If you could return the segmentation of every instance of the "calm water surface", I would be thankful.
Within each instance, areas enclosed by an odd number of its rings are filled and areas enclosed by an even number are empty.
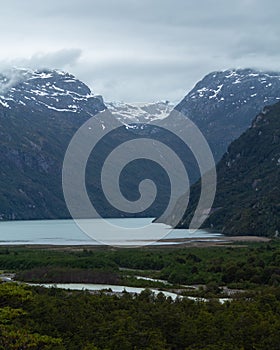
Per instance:
[[[0,245],[42,244],[51,245],[100,245],[104,244],[97,241],[85,234],[76,224],[73,220],[40,220],[36,221],[20,221],[0,222]],[[130,228],[133,229],[142,227],[146,225],[146,232],[154,232],[163,239],[168,239],[172,242],[149,242],[156,245],[180,244],[180,242],[171,241],[174,239],[192,239],[194,240],[207,239],[211,240],[220,239],[224,236],[218,233],[208,233],[202,229],[195,232],[185,229],[170,229],[169,226],[161,224],[151,224],[152,218],[130,218],[128,219],[107,219],[108,222],[115,227],[116,236],[125,229],[128,233]],[[107,227],[102,219],[94,219],[93,222],[94,231],[92,237],[96,234],[99,238]],[[149,240],[147,235],[143,237],[134,238],[128,245],[141,244],[148,244]]]

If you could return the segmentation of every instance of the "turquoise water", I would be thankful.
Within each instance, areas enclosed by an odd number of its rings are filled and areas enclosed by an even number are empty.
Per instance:
[[[96,242],[95,237],[102,237],[102,232],[108,231],[108,221],[114,229],[115,241],[123,235],[125,229],[129,237],[130,231],[134,232],[136,228],[145,227],[145,236],[134,236],[131,232],[133,238],[127,245],[136,244],[142,245],[150,243],[157,244],[167,244],[166,242],[154,242],[153,238],[156,236],[165,239],[180,239],[185,238],[199,240],[200,238],[214,240],[223,236],[217,233],[208,233],[202,230],[198,230],[194,232],[187,230],[170,229],[167,225],[159,224],[151,224],[152,218],[142,218],[130,219],[109,219],[105,222],[101,219],[95,219],[91,220],[91,227],[93,227],[93,231],[90,236],[84,233],[76,224],[74,220],[47,220],[25,221],[18,221],[0,222],[0,245],[35,244],[60,245],[103,245],[102,239]],[[178,244],[178,242],[169,242],[168,244]]]

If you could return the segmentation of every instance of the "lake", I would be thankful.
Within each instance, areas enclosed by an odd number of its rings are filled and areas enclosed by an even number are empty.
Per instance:
[[[74,220],[48,220],[18,221],[0,222],[0,245],[21,245],[25,244],[44,245],[102,245],[106,244],[131,246],[138,245],[155,245],[178,244],[182,243],[175,240],[186,239],[195,241],[200,240],[219,240],[224,236],[218,233],[209,233],[203,230],[198,230],[194,232],[186,229],[171,229],[168,225],[152,223],[153,218],[130,218],[128,219],[109,219],[105,221],[101,219],[96,219],[84,221],[91,230],[89,234],[84,233]],[[158,239],[171,240],[169,241],[156,242]],[[106,235],[111,230],[109,240]]]

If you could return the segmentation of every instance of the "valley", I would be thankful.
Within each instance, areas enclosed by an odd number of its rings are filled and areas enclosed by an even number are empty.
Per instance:
[[[280,350],[280,82],[279,19],[280,3],[275,0],[196,1],[176,0],[155,1],[107,0],[29,1],[10,0],[1,3],[0,49],[0,350]]]
[[[90,199],[95,205],[99,214],[104,217],[159,217],[166,208],[171,190],[168,176],[177,177],[177,169],[167,176],[162,169],[153,162],[140,159],[123,170],[120,180],[121,190],[125,197],[133,201],[137,198],[138,186],[142,180],[148,178],[156,184],[158,192],[155,202],[149,207],[139,213],[130,214],[114,208],[104,195],[99,174],[107,156],[115,148],[125,141],[147,139],[156,140],[165,143],[178,154],[188,173],[191,185],[199,180],[200,170],[191,152],[169,133],[163,130],[175,128],[180,131],[180,119],[176,113],[193,121],[201,130],[209,144],[217,163],[225,152],[223,159],[228,157],[226,151],[236,146],[229,144],[243,133],[267,104],[273,104],[279,100],[280,73],[264,72],[248,69],[234,69],[210,73],[201,79],[179,104],[175,105],[167,101],[154,103],[130,104],[115,102],[104,102],[100,95],[96,95],[82,82],[69,73],[57,70],[42,70],[14,69],[8,74],[2,75],[0,115],[0,128],[2,136],[0,147],[0,158],[3,165],[0,177],[0,216],[2,220],[63,219],[69,218],[70,214],[65,203],[61,183],[61,178],[64,154],[71,139],[77,130],[90,118],[96,118],[95,124],[104,129],[108,125],[115,125],[116,131],[99,144],[88,160],[86,184]],[[222,224],[216,225],[208,220],[206,226],[232,234],[251,235],[255,231],[250,228],[229,229]],[[218,175],[228,173],[232,178],[235,165],[228,169],[218,163]],[[250,174],[247,180],[258,189],[262,176],[256,173],[252,179]],[[219,186],[214,208],[225,207],[224,196],[219,196]],[[274,131],[274,157],[277,161],[278,133]],[[167,157],[161,148],[155,147],[155,153],[159,159]],[[261,233],[257,227],[258,235],[273,235],[277,230]],[[137,147],[132,146],[130,153],[138,152]],[[230,188],[220,190],[224,194],[230,192]],[[186,227],[184,219],[177,227]],[[151,202],[153,198],[152,193],[147,196]],[[247,141],[241,141],[243,146],[247,147]],[[191,197],[191,203],[195,202],[195,195]],[[165,218],[166,223],[172,223],[169,218]],[[243,153],[239,150],[234,157]],[[195,184],[191,191],[197,191]],[[182,189],[180,196],[188,189]],[[220,161],[228,164],[233,161]],[[248,164],[248,159],[241,158]],[[274,228],[276,223],[270,221]],[[247,211],[249,216],[254,214]]]

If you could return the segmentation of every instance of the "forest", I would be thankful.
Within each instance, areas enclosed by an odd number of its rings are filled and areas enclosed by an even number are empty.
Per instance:
[[[253,297],[249,298],[239,298],[223,304],[216,301],[202,302],[185,299],[173,301],[160,293],[156,298],[148,289],[137,296],[133,296],[127,293],[121,297],[104,293],[96,294],[85,292],[61,290],[56,288],[30,287],[15,284],[3,283],[0,287],[0,349],[65,349],[69,350],[118,349],[126,350],[139,349],[161,350],[166,349],[212,349],[243,349],[248,350],[279,349],[280,337],[280,287],[265,288]]]
[[[57,282],[116,283],[121,284],[125,282],[131,285],[140,284],[135,280],[134,275],[149,277],[168,281],[171,285],[216,283],[220,285],[226,285],[236,288],[254,288],[259,285],[265,285],[278,286],[280,282],[280,243],[277,239],[268,243],[240,243],[228,246],[216,246],[204,248],[195,247],[177,248],[148,248],[131,249],[91,248],[53,249],[18,247],[0,248],[0,269],[16,273],[17,279],[32,282]],[[142,286],[146,287],[146,280]]]
[[[70,250],[65,248],[55,249],[20,247],[0,248],[0,266],[2,276],[6,273],[14,273],[16,281],[55,282],[113,283],[124,285],[135,285],[172,290],[180,288],[181,294],[175,301],[161,293],[155,295],[147,288],[140,294],[115,294],[107,290],[99,292],[64,290],[57,288],[45,288],[41,286],[29,286],[22,282],[1,282],[0,287],[0,349],[106,350],[111,349],[133,350],[138,349],[162,350],[219,349],[241,349],[248,350],[279,349],[280,339],[279,331],[280,327],[280,243],[276,240],[267,243],[250,243],[208,248],[189,247],[181,248],[102,249],[78,248]],[[240,289],[223,303],[219,301],[225,286]],[[169,284],[159,282],[136,279],[136,275],[167,280]],[[189,299],[183,295],[194,295],[207,297],[207,301]],[[185,284],[201,286],[196,290],[183,289]]]

